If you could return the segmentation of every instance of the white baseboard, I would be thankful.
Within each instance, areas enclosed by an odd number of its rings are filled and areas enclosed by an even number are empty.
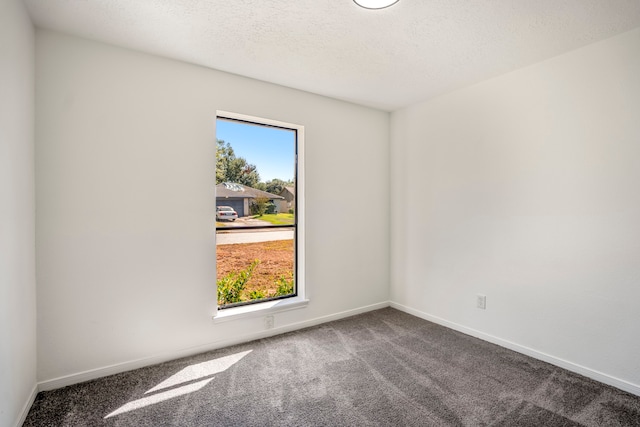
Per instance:
[[[21,411],[20,416],[15,425],[17,427],[21,427],[24,423],[29,412],[34,402],[38,392],[38,385],[34,384],[30,394]]]
[[[139,359],[81,372],[43,381],[38,383],[38,391],[51,390],[91,380],[148,366],[197,354],[221,348],[243,343],[305,328],[375,310],[388,307],[389,301],[378,303],[312,319],[285,325],[268,330],[264,330],[217,341],[200,346],[169,352],[154,356]]]
[[[395,302],[389,302],[391,307],[415,316],[483,340],[551,364],[617,388],[635,395],[640,396],[640,386],[595,370],[564,360],[528,347],[517,344],[482,332],[409,307],[403,305]]]

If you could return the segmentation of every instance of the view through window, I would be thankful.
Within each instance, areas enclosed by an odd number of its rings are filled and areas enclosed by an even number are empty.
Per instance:
[[[296,201],[297,149],[297,134],[295,129],[274,126],[222,117],[218,117],[216,124],[217,149],[216,156],[216,223],[217,297],[219,309],[289,297],[297,296],[296,275],[296,249],[297,205]]]

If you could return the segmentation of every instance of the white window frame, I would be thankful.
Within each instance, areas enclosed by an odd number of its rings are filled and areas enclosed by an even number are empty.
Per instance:
[[[279,127],[296,131],[297,147],[296,196],[296,231],[295,248],[297,261],[296,266],[295,282],[297,295],[289,298],[262,302],[219,310],[215,299],[213,319],[214,323],[250,317],[257,317],[306,307],[308,303],[305,281],[305,211],[304,150],[304,126],[265,118],[225,111],[216,110],[216,118],[238,120],[263,125]],[[211,214],[215,217],[215,211]]]

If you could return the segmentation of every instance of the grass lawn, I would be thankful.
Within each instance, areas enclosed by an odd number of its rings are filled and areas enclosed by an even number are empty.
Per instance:
[[[261,216],[255,217],[257,219],[269,222],[275,225],[293,225],[294,221],[294,214],[284,213],[279,213],[277,214],[265,214]]]

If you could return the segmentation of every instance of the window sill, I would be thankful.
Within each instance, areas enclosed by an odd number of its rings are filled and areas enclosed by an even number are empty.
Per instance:
[[[218,310],[216,314],[213,318],[213,323],[218,323],[233,320],[257,317],[297,309],[305,308],[308,304],[309,300],[298,298],[289,298],[291,299],[271,301],[249,305]]]

